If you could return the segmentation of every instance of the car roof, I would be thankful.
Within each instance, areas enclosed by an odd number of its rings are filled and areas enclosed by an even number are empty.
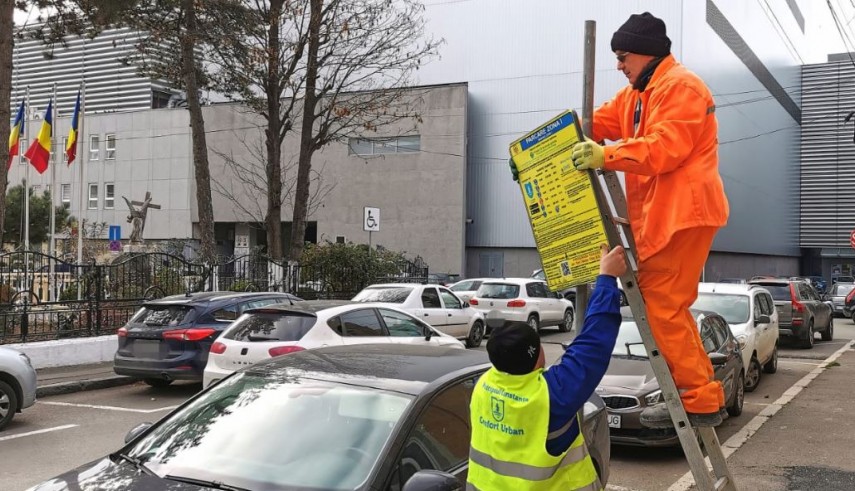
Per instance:
[[[722,283],[700,283],[699,286],[698,291],[702,293],[740,294],[748,294],[753,291],[765,291],[760,284],[744,284]]]
[[[297,300],[298,298],[290,294],[275,292],[241,292],[219,291],[217,292],[201,292],[186,294],[173,295],[145,302],[146,305],[187,305],[246,300],[261,297],[280,296],[284,298],[290,298]]]
[[[786,278],[763,278],[761,279],[753,279],[749,281],[749,284],[757,284],[761,285],[765,284],[774,285],[786,285],[795,282],[800,282],[804,283],[804,280],[793,280]]]
[[[347,384],[402,392],[417,395],[425,391],[430,384],[445,377],[483,371],[490,367],[487,352],[448,347],[388,344],[362,344],[311,349],[268,360],[255,365],[246,370],[268,376],[287,376],[292,373],[300,377],[335,382],[346,380]]]
[[[373,284],[364,288],[367,289],[392,288],[413,288],[425,286],[432,286],[434,287],[439,285],[433,284],[429,285],[425,285],[418,283],[384,283],[380,284]]]
[[[720,315],[712,311],[691,308],[690,311],[694,319],[698,319],[698,317],[702,315],[706,317],[715,315],[716,316]],[[624,323],[625,322],[631,319],[634,323],[634,317],[631,310],[630,306],[624,306],[620,308],[621,315]]]
[[[488,283],[492,284],[499,283],[527,284],[529,283],[536,282],[544,283],[546,281],[535,278],[530,277],[526,278],[519,278],[511,277],[509,278],[495,278],[485,279],[481,284]]]
[[[274,310],[283,312],[316,313],[324,310],[336,308],[349,305],[366,305],[361,303],[347,300],[310,300],[291,303],[287,302],[277,303],[254,309],[246,310],[250,312],[269,311]]]

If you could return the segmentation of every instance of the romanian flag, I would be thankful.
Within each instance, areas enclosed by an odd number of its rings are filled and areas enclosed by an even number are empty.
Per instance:
[[[68,166],[72,163],[76,156],[78,135],[79,114],[80,108],[80,92],[78,91],[76,102],[72,118],[71,125],[68,135],[65,150],[67,156]]]
[[[24,101],[22,101],[11,129],[9,140],[9,157],[7,165],[7,168],[10,168],[13,162],[14,157],[18,155],[19,151],[19,141],[21,133],[24,131]]]
[[[46,110],[42,124],[37,137],[32,143],[24,155],[30,162],[37,171],[41,174],[47,170],[51,152],[52,122],[52,101],[50,101]]]

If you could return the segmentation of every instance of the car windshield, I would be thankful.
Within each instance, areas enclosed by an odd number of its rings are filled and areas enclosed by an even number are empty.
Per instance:
[[[381,456],[381,452],[412,400],[408,395],[313,380],[295,374],[243,372],[227,379],[191,401],[188,405],[166,419],[125,451],[159,476],[219,482],[223,485],[249,489],[282,490],[354,490],[362,487]]]
[[[616,342],[612,352],[613,355],[648,357],[646,349],[642,342],[641,336],[636,323],[632,320],[627,320],[625,316],[620,326]]]
[[[462,291],[472,291],[476,289],[480,286],[480,282],[476,281],[464,281],[451,286],[450,290],[457,292]]]
[[[240,317],[222,336],[226,339],[248,342],[265,341],[299,341],[314,325],[317,319],[315,315],[286,312],[265,311],[247,313]]]
[[[698,298],[692,306],[692,309],[715,312],[722,316],[730,324],[741,324],[749,321],[750,314],[750,300],[748,295],[736,294],[699,293]]]
[[[476,292],[476,297],[491,299],[511,299],[519,297],[520,288],[518,285],[503,283],[483,283]]]
[[[190,320],[190,313],[193,312],[193,307],[182,305],[153,305],[145,305],[130,321],[131,324],[139,323],[149,326],[174,326],[182,324],[186,320]]]
[[[413,288],[405,287],[369,287],[358,293],[352,300],[360,302],[372,302],[395,303],[404,303],[407,298],[413,290]]]
[[[788,302],[792,300],[792,295],[789,284],[761,284],[764,288],[770,292],[772,296],[775,301],[784,301]]]
[[[833,285],[831,296],[845,296],[855,288],[855,284],[838,284]]]

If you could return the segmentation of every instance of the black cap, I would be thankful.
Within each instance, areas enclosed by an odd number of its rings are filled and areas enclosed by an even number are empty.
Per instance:
[[[487,343],[487,351],[491,362],[497,370],[514,375],[523,375],[532,372],[537,364],[541,349],[540,336],[526,323],[515,323],[493,329],[492,333]]]
[[[658,57],[662,57],[670,54],[671,41],[666,34],[666,27],[664,21],[647,12],[640,14],[634,14],[615,32],[611,41],[611,51],[621,51]]]

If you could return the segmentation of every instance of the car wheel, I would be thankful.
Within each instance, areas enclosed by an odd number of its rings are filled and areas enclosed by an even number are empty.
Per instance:
[[[573,329],[574,315],[572,309],[567,309],[564,314],[563,320],[559,325],[559,332],[569,332]]]
[[[476,320],[473,325],[466,340],[466,348],[476,348],[480,346],[484,335],[484,328],[483,324],[480,320]]]
[[[826,330],[821,333],[821,339],[824,341],[829,341],[833,340],[834,326],[833,319],[829,319],[829,324]]]
[[[13,388],[4,382],[0,381],[0,431],[10,423],[16,412],[18,407],[18,398]]]
[[[777,344],[776,344],[773,351],[772,356],[768,362],[763,366],[763,372],[770,374],[776,373],[777,369],[778,361],[778,353]]]
[[[152,378],[147,378],[142,381],[151,387],[158,388],[162,388],[171,385],[173,381],[171,380]]]
[[[735,393],[733,397],[733,401],[731,403],[726,409],[728,414],[733,417],[738,416],[742,413],[744,403],[745,379],[741,371],[736,380]]]
[[[537,316],[533,314],[528,317],[527,323],[535,332],[539,332],[540,326],[539,320]]]
[[[800,343],[800,347],[804,349],[809,349],[813,348],[814,344],[814,340],[815,334],[813,325],[813,321],[811,321],[808,326],[808,330],[806,338],[802,339]]]
[[[747,370],[747,374],[744,378],[744,390],[748,392],[752,392],[756,389],[760,382],[762,369],[760,364],[756,356],[752,356]]]

